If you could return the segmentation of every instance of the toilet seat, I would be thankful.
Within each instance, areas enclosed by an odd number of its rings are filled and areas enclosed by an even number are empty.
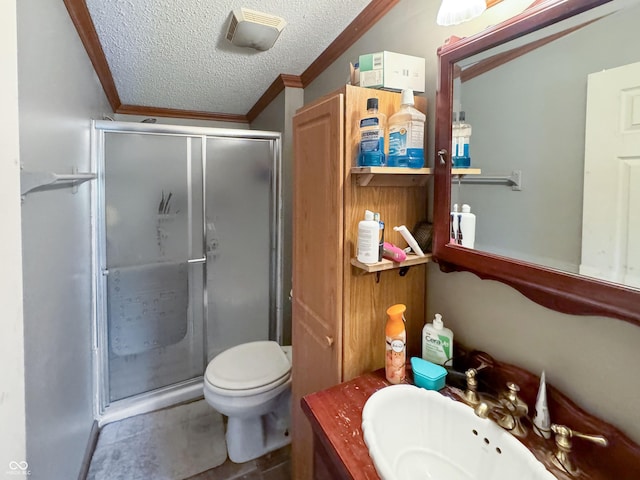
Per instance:
[[[221,353],[210,362],[205,372],[205,380],[207,388],[216,393],[229,396],[245,396],[258,394],[275,388],[289,380],[291,369],[290,361],[280,345],[273,341],[257,341],[243,344],[233,347]]]

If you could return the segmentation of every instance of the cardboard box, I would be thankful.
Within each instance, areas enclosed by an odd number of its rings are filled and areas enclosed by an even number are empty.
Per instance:
[[[400,91],[404,89],[413,89],[414,92],[425,92],[425,58],[417,57],[386,51],[374,53],[359,56],[360,84],[361,87],[377,88],[394,91]]]

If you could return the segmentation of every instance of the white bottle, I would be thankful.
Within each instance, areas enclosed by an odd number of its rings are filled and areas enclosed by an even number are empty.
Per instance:
[[[470,206],[467,204],[463,204],[461,213],[459,213],[459,239],[461,236],[461,241],[459,243],[463,246],[469,248],[474,248],[476,223],[476,215],[470,212]]]
[[[367,210],[365,212],[365,219],[359,222],[358,227],[357,252],[357,260],[366,264],[373,264],[378,262],[380,225],[379,222],[374,220],[374,212]]]
[[[441,365],[450,364],[453,356],[453,332],[449,329],[443,326],[442,316],[436,313],[433,323],[429,323],[424,326],[422,336],[422,359]]]

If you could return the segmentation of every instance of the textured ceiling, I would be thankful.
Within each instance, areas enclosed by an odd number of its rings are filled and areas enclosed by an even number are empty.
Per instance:
[[[85,0],[104,51],[118,92],[123,104],[237,114],[246,114],[280,73],[300,75],[370,2],[370,0],[324,0],[317,2],[296,0]],[[230,44],[225,37],[231,11],[243,7],[283,17],[287,24],[273,48],[263,52]]]

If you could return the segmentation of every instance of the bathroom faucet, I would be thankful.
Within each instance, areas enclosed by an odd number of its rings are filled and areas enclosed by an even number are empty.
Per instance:
[[[570,454],[572,445],[571,438],[574,437],[585,439],[604,447],[608,446],[608,441],[604,436],[598,435],[588,435],[577,432],[563,425],[552,424],[551,429],[555,434],[555,442],[558,449],[549,455],[552,462],[555,466],[567,472],[573,476],[579,475],[580,469],[571,461]]]
[[[480,399],[478,395],[477,390],[478,382],[476,378],[477,370],[473,368],[469,368],[465,373],[466,378],[467,388],[464,394],[464,398],[466,402],[470,405],[474,407],[480,403]]]
[[[507,382],[507,391],[500,395],[497,404],[491,405],[484,401],[479,402],[473,411],[480,417],[483,418],[493,417],[497,424],[517,437],[525,437],[528,433],[527,429],[522,423],[522,418],[526,416],[528,412],[528,407],[526,403],[519,398],[518,393],[520,389],[514,382]]]

